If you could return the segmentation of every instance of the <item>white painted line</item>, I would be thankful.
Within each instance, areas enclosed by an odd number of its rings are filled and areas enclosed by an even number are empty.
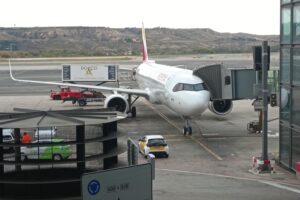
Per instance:
[[[227,138],[222,137],[219,137],[215,138],[205,138],[208,140],[225,140]]]
[[[278,138],[279,137],[279,133],[274,133],[276,134],[268,134],[268,137],[271,138]]]
[[[181,137],[181,135],[175,134],[165,134],[163,135],[162,133],[162,136],[167,137]]]
[[[139,134],[139,132],[134,131],[132,132],[128,132],[128,136],[129,135]]]
[[[275,181],[267,181],[250,178],[246,178],[242,177],[232,176],[219,174],[205,173],[189,171],[177,170],[168,169],[164,169],[156,168],[156,170],[171,172],[182,173],[198,175],[212,176],[215,177],[227,178],[239,180],[243,180],[259,182],[265,184],[275,187],[293,192],[300,194],[300,190],[286,186],[286,185],[290,185],[293,186],[293,184],[285,183],[275,183]],[[294,186],[296,186],[295,184]],[[297,186],[299,186],[298,184]],[[283,184],[285,185],[282,185]]]
[[[183,141],[191,141],[187,139],[182,138],[184,139],[166,139],[167,142],[172,141],[170,142]]]
[[[285,190],[286,190],[300,194],[300,190],[286,186],[280,184],[267,181],[259,181],[259,182],[275,187]]]

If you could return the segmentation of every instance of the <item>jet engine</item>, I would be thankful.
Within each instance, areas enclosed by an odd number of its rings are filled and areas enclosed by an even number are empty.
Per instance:
[[[129,106],[128,102],[125,97],[119,94],[114,94],[107,97],[104,102],[104,107],[107,108],[115,108],[115,110],[123,113],[127,113]]]
[[[232,110],[233,106],[232,100],[213,100],[215,101],[210,101],[208,107],[210,111],[218,115],[225,115],[229,114]]]

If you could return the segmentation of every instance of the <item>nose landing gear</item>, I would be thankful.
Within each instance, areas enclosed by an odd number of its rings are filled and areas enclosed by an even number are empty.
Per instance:
[[[192,127],[190,126],[189,119],[186,119],[186,124],[183,129],[183,135],[188,135],[186,134],[191,135],[192,135]]]

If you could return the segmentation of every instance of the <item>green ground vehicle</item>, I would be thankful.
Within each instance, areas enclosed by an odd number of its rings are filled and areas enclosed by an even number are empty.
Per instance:
[[[32,144],[39,142],[42,146],[29,146],[21,147],[21,159],[24,160],[31,159],[54,160],[58,160],[67,159],[71,154],[71,146],[69,145],[62,145],[44,146],[41,144],[46,143],[59,143],[65,141],[62,139],[45,139],[41,140],[32,142]]]

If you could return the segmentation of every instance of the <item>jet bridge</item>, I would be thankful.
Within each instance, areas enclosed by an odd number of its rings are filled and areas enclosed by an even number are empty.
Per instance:
[[[221,64],[215,64],[217,65],[212,65],[201,67],[195,70],[194,69],[194,74],[202,79],[207,85],[211,93],[211,100],[214,101],[228,100],[251,99],[255,99],[253,88],[256,83],[256,71],[252,68],[232,68],[226,67]]]
[[[247,99],[254,99],[255,97],[253,90],[256,83],[256,74],[255,70],[247,68],[233,68],[225,67],[221,64],[215,64],[217,65],[212,65],[201,67],[195,70],[194,70],[193,74],[201,78],[205,82],[211,93],[211,100],[208,107],[212,112],[218,115],[226,115],[230,113],[233,107],[232,100]]]

